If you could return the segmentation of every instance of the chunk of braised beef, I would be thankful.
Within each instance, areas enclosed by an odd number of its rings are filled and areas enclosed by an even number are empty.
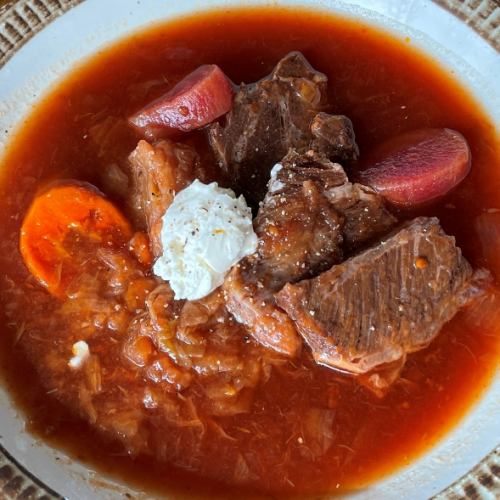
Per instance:
[[[291,320],[276,304],[272,292],[278,290],[287,282],[293,282],[326,269],[333,263],[341,259],[342,227],[343,219],[332,207],[325,195],[325,190],[344,183],[346,178],[343,168],[312,152],[306,156],[291,151],[274,169],[268,185],[268,191],[260,208],[254,224],[259,240],[259,246],[256,254],[245,259],[227,277],[224,284],[227,308],[239,322],[245,325],[255,340],[264,346],[291,357],[296,356],[301,346],[301,341]]]
[[[258,275],[265,276],[264,284],[276,292],[285,284],[316,275],[340,261],[353,250],[376,237],[388,232],[397,221],[386,209],[383,198],[368,187],[350,183],[342,167],[329,161],[325,156],[311,150],[303,154],[291,150],[276,167],[268,186],[268,191],[255,220],[255,229],[259,239],[258,253],[260,257]]]
[[[331,162],[323,155],[310,150],[303,154],[291,150],[276,168],[269,183],[268,191],[255,220],[255,229],[260,241],[258,251],[264,265],[268,263],[268,271],[274,278],[265,282],[276,291],[286,283],[292,283],[304,278],[313,276],[324,270],[367,242],[388,232],[396,222],[396,218],[387,211],[383,198],[369,187],[349,182],[343,168],[338,164]]]
[[[211,125],[209,129],[209,141],[222,168],[232,180],[232,187],[244,194],[246,199],[255,206],[264,198],[271,168],[292,148],[308,148],[311,141],[310,123],[324,105],[326,94],[327,76],[313,69],[303,55],[298,52],[291,52],[280,61],[270,75],[255,83],[241,86],[234,97],[232,110],[226,115],[225,123]]]
[[[286,282],[294,282],[307,277],[311,277],[324,270],[342,259],[342,229],[345,219],[331,204],[326,194],[329,190],[347,183],[347,178],[342,167],[311,151],[302,155],[292,150],[274,169],[268,185],[268,191],[260,208],[254,223],[255,230],[259,239],[258,258],[254,266],[255,272],[269,290],[278,291]]]
[[[239,265],[234,267],[226,278],[223,287],[226,299],[226,307],[236,320],[247,327],[249,333],[255,341],[267,348],[290,357],[294,357],[299,353],[302,342],[291,319],[281,309],[277,307],[273,295],[263,284],[256,272],[256,262],[252,259],[245,259]]]
[[[386,208],[384,198],[369,187],[355,183],[347,182],[342,185],[329,190],[326,194],[329,201],[336,211],[344,217],[344,223],[342,229],[344,255],[350,255],[353,251],[358,249],[375,238],[385,234],[396,224],[397,220]]]
[[[227,307],[237,320],[245,325],[255,340],[264,346],[289,356],[295,356],[299,351],[301,343],[293,324],[276,303],[272,292],[280,290],[285,284],[316,276],[344,258],[344,252],[358,246],[391,227],[396,220],[384,209],[383,200],[369,188],[351,184],[341,166],[312,151],[302,154],[292,150],[273,170],[268,186],[268,190],[254,223],[259,242],[257,253],[245,259],[227,277],[224,284]]]
[[[485,278],[481,272],[474,277],[472,269],[455,243],[455,239],[445,234],[436,218],[421,217],[407,223],[371,248],[330,269],[316,278],[286,285],[276,296],[277,302],[294,320],[298,330],[310,347],[317,362],[338,369],[355,373],[365,373],[380,365],[403,359],[407,354],[424,348],[435,338],[444,324],[448,321],[482,289],[475,281]]]
[[[173,142],[169,140],[161,140],[153,145],[142,139],[129,157],[129,161],[132,177],[132,192],[130,204],[139,227],[147,229],[149,233],[153,254],[158,257],[162,251],[160,236],[162,224],[161,218],[173,200],[175,193],[187,186],[197,175],[199,168],[199,159],[195,150],[187,145]]]
[[[352,123],[350,119],[343,115],[332,115],[322,112],[316,115],[311,124],[311,130],[313,137],[311,144],[312,149],[327,156],[331,161],[346,162],[351,162],[357,160],[359,156],[359,149],[356,143],[354,131]]]

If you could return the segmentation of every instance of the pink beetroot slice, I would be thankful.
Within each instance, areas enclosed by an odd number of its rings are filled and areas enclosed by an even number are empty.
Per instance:
[[[370,186],[382,195],[391,203],[402,206],[415,206],[443,196],[460,183],[469,173],[471,166],[471,153],[467,142],[463,136],[457,131],[445,128],[439,129],[420,129],[398,136],[379,147],[375,154],[377,160],[367,169],[359,173],[360,181]]]
[[[231,82],[217,65],[202,65],[183,79],[169,91],[165,94],[147,105],[129,118],[129,122],[146,136],[150,138],[165,137],[179,131],[186,132],[203,127],[226,113],[231,109],[233,92]]]

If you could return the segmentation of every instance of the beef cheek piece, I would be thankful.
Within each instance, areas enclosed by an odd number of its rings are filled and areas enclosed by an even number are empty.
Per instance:
[[[261,344],[289,356],[295,356],[300,348],[301,340],[291,319],[276,306],[273,292],[279,290],[287,281],[296,281],[330,267],[332,263],[341,260],[342,229],[343,217],[335,211],[324,195],[325,189],[345,184],[347,178],[342,167],[312,153],[302,156],[293,152],[284,158],[281,164],[276,165],[270,180],[268,192],[254,222],[255,229],[259,239],[258,251],[235,266],[225,281],[224,286],[227,308],[239,322],[247,326],[252,336]]]
[[[209,140],[222,167],[234,181],[234,188],[242,192],[247,200],[255,205],[263,199],[272,166],[284,156],[291,147],[299,148],[308,146],[311,139],[310,124],[315,115],[321,110],[325,103],[327,84],[327,76],[314,70],[300,52],[292,52],[280,60],[270,75],[255,83],[241,86],[233,101],[233,108],[226,116],[226,125],[213,124],[209,131]]]
[[[311,130],[311,126],[317,114],[324,109],[326,101],[327,76],[313,69],[301,53],[293,51],[280,61],[269,76],[255,83],[241,86],[235,96],[232,110],[227,114],[224,125],[217,123],[210,126],[208,134],[211,145],[220,164],[231,180],[233,189],[243,194],[249,203],[256,207],[265,195],[271,169],[292,148],[302,151],[309,149],[314,141],[333,158],[345,160],[349,159],[349,152],[358,151],[349,119],[338,120],[335,126],[328,121],[329,116],[322,112],[322,118],[315,121],[315,136]],[[336,137],[326,138],[329,133],[334,133]],[[351,140],[351,146],[346,145]]]
[[[234,267],[226,278],[223,287],[227,310],[231,313],[238,322],[244,325],[249,333],[258,343],[267,348],[289,357],[295,357],[301,349],[302,341],[293,322],[287,314],[276,305],[274,295],[269,289],[265,288],[257,273],[254,260],[249,258],[242,261]]]
[[[355,136],[351,120],[347,117],[343,115],[332,115],[322,112],[316,115],[312,122],[310,127],[313,138],[310,148],[325,155],[330,159],[340,162],[350,162],[359,158],[359,149],[355,140]]]
[[[129,161],[132,180],[132,193],[130,203],[137,224],[141,227],[148,230],[153,253],[157,258],[162,252],[160,236],[162,224],[162,217],[172,202],[175,194],[189,184],[200,175],[199,159],[195,150],[190,146],[167,140],[161,140],[153,145],[142,139],[129,157]]]
[[[318,274],[344,259],[344,247],[351,247],[386,232],[396,221],[385,209],[382,199],[369,188],[351,184],[341,166],[312,151],[302,154],[292,151],[273,170],[267,193],[254,222],[255,229],[259,239],[259,246],[256,254],[245,259],[233,269],[224,284],[228,309],[238,321],[246,325],[257,341],[284,354],[294,355],[301,345],[292,321],[276,304],[273,293],[281,289],[285,283],[295,282]]]
[[[302,155],[292,150],[273,170],[268,186],[268,191],[254,221],[254,228],[259,239],[258,256],[254,265],[257,269],[256,274],[261,277],[266,288],[277,291],[287,282],[294,282],[307,277],[311,277],[329,268],[334,263],[342,260],[342,227],[345,219],[330,203],[325,193],[329,190],[347,183],[347,177],[342,167],[313,152]]]
[[[393,362],[427,346],[436,336],[442,328],[472,296],[475,286],[472,279],[473,271],[455,243],[455,239],[443,232],[437,219],[420,217],[409,222],[373,247],[312,279],[286,285],[276,296],[277,303],[294,319],[298,330],[311,348],[315,359],[319,363],[353,373],[365,373],[382,364]]]
[[[344,222],[342,229],[344,256],[348,256],[375,238],[387,233],[397,222],[396,218],[387,211],[383,197],[378,194],[370,187],[356,183],[347,182],[342,185],[327,191],[326,195],[331,205],[343,216]]]
[[[348,253],[376,237],[387,233],[397,221],[386,209],[382,197],[366,186],[350,183],[342,167],[329,161],[325,156],[311,150],[304,154],[292,151],[274,168],[268,187],[268,191],[254,222],[255,230],[259,239],[257,270],[267,288],[277,291],[286,283],[292,283],[308,277],[312,277],[330,268],[332,264],[341,262]]]

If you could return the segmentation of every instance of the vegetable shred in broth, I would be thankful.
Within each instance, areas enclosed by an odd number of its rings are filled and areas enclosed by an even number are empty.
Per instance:
[[[94,184],[118,204],[119,198],[102,174],[103,167],[126,159],[137,143],[137,135],[120,121],[146,102],[158,96],[202,63],[218,64],[235,83],[255,81],[268,74],[278,60],[291,50],[301,51],[314,67],[329,76],[329,101],[334,111],[351,117],[362,156],[379,143],[402,132],[425,127],[448,127],[460,131],[469,141],[474,164],[470,176],[442,201],[418,213],[438,216],[447,233],[454,235],[471,265],[500,271],[500,254],[485,250],[479,241],[477,216],[498,210],[500,148],[493,126],[468,94],[453,81],[453,77],[411,48],[411,41],[397,41],[362,24],[315,13],[274,9],[216,11],[184,19],[135,35],[96,56],[56,87],[36,108],[10,146],[4,162],[0,201],[0,288],[2,308],[1,359],[4,377],[27,416],[30,430],[106,471],[148,488],[222,494],[233,488],[251,493],[320,493],[353,489],[408,463],[430,446],[458,420],[486,386],[497,364],[500,296],[492,295],[478,305],[459,313],[428,348],[409,356],[401,378],[381,400],[359,386],[352,378],[314,364],[306,348],[299,359],[275,365],[268,381],[258,387],[250,412],[213,420],[201,430],[166,426],[162,437],[169,452],[164,463],[147,456],[129,457],[120,444],[111,441],[77,417],[47,389],[53,382],[42,368],[35,370],[31,360],[57,352],[62,332],[50,330],[50,298],[28,277],[17,246],[21,220],[37,189],[55,179],[74,178]],[[101,340],[97,347],[107,364],[123,371],[120,389],[133,396],[137,380],[125,375],[128,368],[112,341]],[[191,133],[187,140],[196,147],[205,165],[214,162],[202,133]],[[25,338],[27,324],[36,343],[30,344]],[[12,298],[13,282],[24,298]],[[21,312],[20,305],[34,304]],[[161,420],[149,423],[162,428]]]

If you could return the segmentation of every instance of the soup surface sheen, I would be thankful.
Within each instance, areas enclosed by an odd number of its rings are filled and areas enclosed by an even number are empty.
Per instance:
[[[267,381],[256,389],[250,412],[233,416],[205,418],[202,405],[198,408],[196,386],[184,398],[195,412],[179,426],[153,415],[147,419],[148,432],[165,446],[162,461],[140,448],[138,456],[129,456],[122,443],[109,438],[105,428],[89,424],[73,406],[72,395],[59,395],[61,381],[52,380],[57,370],[44,370],[48,366],[66,366],[71,344],[80,338],[82,323],[58,320],[58,303],[29,277],[18,249],[19,227],[36,190],[55,179],[77,179],[95,184],[119,205],[121,200],[104,183],[101,171],[114,162],[124,162],[139,140],[131,129],[113,125],[165,91],[200,64],[215,63],[235,82],[251,82],[266,76],[281,57],[293,50],[301,51],[315,68],[327,74],[329,81],[329,102],[333,111],[351,117],[362,157],[382,140],[419,127],[448,127],[460,131],[470,143],[473,161],[472,171],[465,181],[443,200],[419,212],[438,216],[446,232],[453,235],[472,265],[500,271],[500,252],[489,251],[477,230],[479,217],[489,213],[491,221],[499,227],[500,149],[494,128],[479,106],[452,77],[411,47],[411,40],[398,41],[363,24],[316,13],[269,9],[212,12],[172,22],[130,37],[99,54],[66,78],[39,104],[13,140],[3,162],[0,190],[0,269],[1,323],[0,347],[2,374],[17,402],[24,410],[30,430],[106,472],[123,477],[128,481],[157,491],[199,492],[231,496],[232,489],[250,494],[317,494],[355,489],[412,461],[453,426],[486,387],[497,365],[500,298],[495,293],[479,308],[471,308],[458,314],[427,349],[409,356],[403,372],[386,397],[380,400],[347,376],[314,364],[306,348],[299,360],[277,363]],[[144,390],[144,380],[121,358],[119,348],[125,333],[123,327],[101,333],[91,346],[100,355],[104,385],[110,370],[118,370],[119,385],[104,395],[111,414],[134,410],[123,406]],[[207,167],[213,162],[203,135],[194,133],[187,139],[197,147]],[[113,422],[119,435],[128,435],[127,421]],[[78,374],[69,374],[67,384],[79,384]],[[97,131],[104,122],[104,137]]]

